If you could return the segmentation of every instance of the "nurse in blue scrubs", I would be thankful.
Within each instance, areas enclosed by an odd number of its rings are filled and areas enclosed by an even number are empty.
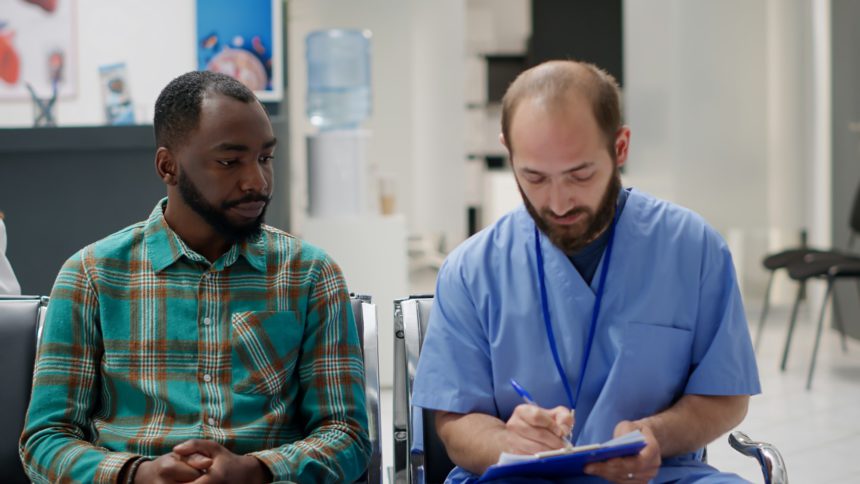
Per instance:
[[[697,214],[621,184],[619,169],[627,159],[631,131],[621,123],[618,86],[611,76],[592,65],[568,61],[552,61],[523,72],[510,87],[503,101],[502,142],[507,147],[524,204],[458,247],[448,257],[438,276],[435,301],[414,384],[413,404],[435,411],[437,429],[455,465],[448,482],[470,482],[496,462],[501,452],[528,454],[562,447],[569,432],[575,445],[603,442],[638,428],[645,435],[647,446],[636,456],[615,459],[586,467],[587,476],[571,477],[560,482],[745,482],[736,475],[722,473],[700,461],[703,447],[741,422],[747,411],[749,396],[760,392],[757,370],[731,256],[722,237]],[[511,378],[526,388],[537,405],[525,403],[510,383]]]

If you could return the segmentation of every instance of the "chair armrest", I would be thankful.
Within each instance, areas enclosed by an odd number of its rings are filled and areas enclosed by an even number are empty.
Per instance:
[[[772,444],[754,441],[741,431],[735,431],[730,434],[728,439],[731,446],[742,454],[756,459],[760,464],[764,479],[765,484],[787,484],[788,480],[785,465],[782,457],[779,451]]]

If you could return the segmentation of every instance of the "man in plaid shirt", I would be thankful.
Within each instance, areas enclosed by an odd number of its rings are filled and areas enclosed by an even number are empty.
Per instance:
[[[148,219],[84,248],[65,263],[54,285],[37,358],[31,401],[19,451],[28,475],[35,482],[196,482],[350,482],[364,473],[369,457],[362,357],[344,280],[339,267],[319,249],[261,222],[272,192],[272,164],[276,141],[265,109],[246,87],[229,77],[209,72],[192,72],[174,79],[161,93],[155,105],[156,171],[167,187],[167,198],[158,202]]]

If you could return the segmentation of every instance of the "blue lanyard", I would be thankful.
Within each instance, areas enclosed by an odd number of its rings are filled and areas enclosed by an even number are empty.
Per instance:
[[[549,343],[556,368],[564,386],[571,409],[575,409],[581,392],[587,364],[592,346],[605,285],[606,277],[612,253],[614,238],[614,232],[619,213],[617,207],[610,229],[609,238],[601,271],[587,340],[581,366],[577,387],[576,396],[573,395],[565,372],[560,360],[552,329],[546,288],[545,277],[539,230],[535,225],[536,250],[539,282],[540,286],[542,313]]]

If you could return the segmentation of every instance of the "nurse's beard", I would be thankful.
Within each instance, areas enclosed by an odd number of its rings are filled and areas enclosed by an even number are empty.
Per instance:
[[[578,208],[566,215],[570,215],[578,211],[584,212],[585,216],[582,224],[560,225],[550,222],[553,215],[549,209],[544,209],[539,212],[530,202],[517,182],[521,194],[527,210],[540,230],[546,234],[554,245],[570,256],[580,251],[591,242],[598,238],[609,225],[614,215],[618,195],[621,188],[620,170],[616,167],[598,206],[596,213],[586,208]]]

